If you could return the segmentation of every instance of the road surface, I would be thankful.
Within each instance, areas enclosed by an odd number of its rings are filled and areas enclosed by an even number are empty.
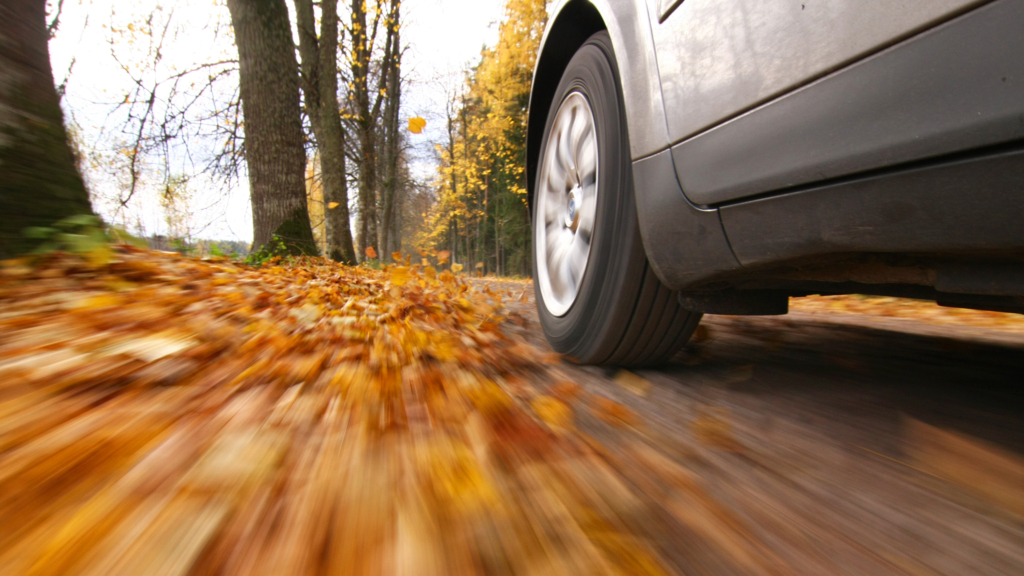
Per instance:
[[[683,574],[880,574],[1024,575],[1024,376],[1024,336],[994,330],[925,324],[911,320],[796,314],[778,317],[704,317],[702,339],[661,368],[628,372],[563,363],[555,369],[593,395],[617,401],[636,412],[636,426],[612,428],[581,412],[579,423],[645,502],[644,528],[672,569]],[[524,318],[516,330],[533,343],[545,348],[530,290],[529,302],[511,305]]]

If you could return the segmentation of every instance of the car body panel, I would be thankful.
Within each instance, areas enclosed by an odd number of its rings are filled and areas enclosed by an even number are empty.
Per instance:
[[[688,198],[699,205],[713,205],[757,194],[1024,138],[1024,0],[999,0],[957,17],[672,147],[680,182]]]
[[[673,143],[712,127],[753,107],[983,2],[975,0],[685,0],[663,22],[653,21],[653,35],[670,139]],[[647,0],[656,6],[661,0]]]
[[[801,191],[721,207],[720,215],[734,253],[746,268],[824,255],[862,253],[923,254],[968,257],[988,256],[994,258],[1024,251],[1024,145],[1010,147],[944,162],[931,163],[809,188]]]
[[[675,289],[695,285],[721,274],[740,269],[741,265],[733,254],[723,229],[717,209],[700,209],[686,200],[676,179],[671,153],[667,149],[648,157],[633,162],[633,168],[638,216],[641,235],[649,261],[656,274],[666,286]]]
[[[597,10],[607,29],[619,64],[619,70],[630,135],[631,157],[638,158],[666,148],[669,144],[666,126],[649,19],[645,0],[558,0],[549,9],[549,20],[541,42],[542,49],[534,74],[534,87],[531,91],[530,110],[535,111],[539,105],[546,114],[550,101],[544,102],[535,98],[537,76],[546,57],[552,57],[543,49],[550,44],[550,36],[572,4],[588,3]],[[543,122],[538,129],[543,130]]]
[[[666,287],[693,295],[724,293],[739,301],[760,290],[776,295],[851,291],[927,298],[988,309],[1024,310],[1024,285],[1017,281],[1024,256],[1024,148],[1022,83],[1024,0],[845,1],[721,0],[562,0],[552,10],[531,93],[527,162],[531,188],[544,117],[564,66],[587,36],[607,26],[618,62],[629,131],[640,230],[649,262]],[[670,57],[653,49],[688,42],[689,51]],[[702,21],[691,18],[702,9],[721,18]],[[737,27],[727,24],[738,16],[758,16]],[[703,88],[685,85],[721,73]],[[735,63],[742,53],[756,57],[753,65]],[[704,29],[695,39],[686,39],[687,26]],[[686,78],[667,78],[685,69],[697,71]],[[582,13],[586,25],[572,35]],[[1013,300],[995,302],[983,293]],[[964,265],[983,261],[985,270]],[[689,57],[702,66],[683,66]]]

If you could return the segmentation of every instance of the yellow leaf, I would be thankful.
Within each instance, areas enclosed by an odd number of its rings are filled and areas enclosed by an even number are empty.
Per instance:
[[[391,282],[394,286],[403,286],[408,283],[411,278],[408,267],[399,266],[392,269],[390,278]]]
[[[563,402],[550,396],[539,396],[531,402],[531,406],[539,418],[552,428],[556,430],[564,430],[571,427],[573,415],[570,407]]]
[[[337,202],[329,202],[327,206],[328,209],[332,209],[337,208],[340,204]]]
[[[652,384],[645,379],[633,373],[626,370],[621,370],[615,375],[615,380],[618,384],[637,395],[642,396],[646,396]]]
[[[392,252],[391,256],[395,261],[400,262],[403,260],[399,251],[394,251],[396,252]]]
[[[420,134],[426,125],[426,120],[420,117],[413,117],[409,119],[408,128],[410,132],[416,134]]]
[[[459,272],[463,269],[463,264],[454,263],[452,264],[451,265],[451,271],[456,273]]]
[[[368,246],[365,250],[365,253],[367,257],[371,259],[375,259],[377,258],[377,254],[375,250],[372,246]]]
[[[482,262],[478,262],[475,267],[479,269],[484,267],[484,263]]]

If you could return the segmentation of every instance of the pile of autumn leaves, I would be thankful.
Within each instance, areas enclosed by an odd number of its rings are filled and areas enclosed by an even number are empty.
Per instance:
[[[525,297],[525,292],[500,292],[408,258],[377,271],[314,259],[268,262],[259,268],[118,246],[108,257],[89,260],[62,254],[4,263],[0,271],[0,574],[328,574],[661,573],[663,561],[635,527],[643,524],[643,508],[572,424],[579,386],[554,378],[551,365],[559,361],[501,330],[505,322],[522,320],[503,308],[503,299]],[[621,406],[602,400],[598,415],[611,424],[628,425],[631,415]]]

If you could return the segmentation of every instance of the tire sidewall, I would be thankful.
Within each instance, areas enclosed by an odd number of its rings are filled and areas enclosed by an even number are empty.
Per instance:
[[[548,144],[557,110],[571,92],[581,92],[590,105],[594,118],[598,149],[597,198],[594,227],[588,261],[576,300],[563,316],[555,316],[547,310],[539,284],[535,280],[535,293],[540,321],[552,348],[581,362],[599,362],[612,353],[616,333],[623,330],[631,312],[622,309],[635,298],[635,290],[630,289],[630,277],[643,274],[645,260],[636,214],[627,129],[615,59],[607,33],[602,32],[593,36],[578,50],[564,72],[547,117],[540,155],[541,164],[534,188],[540,195]],[[538,217],[540,201],[533,201],[533,226],[544,220]],[[538,261],[536,235],[534,230],[534,278],[539,279],[537,272]]]

